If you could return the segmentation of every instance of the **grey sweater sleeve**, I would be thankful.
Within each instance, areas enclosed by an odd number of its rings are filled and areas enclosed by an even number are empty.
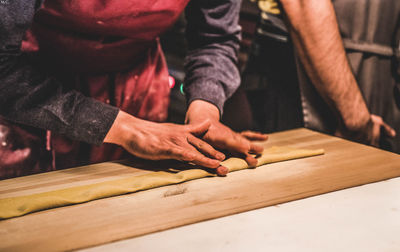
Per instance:
[[[84,141],[93,144],[101,144],[115,119],[119,110],[113,107],[84,96],[80,93],[73,90],[65,90],[61,84],[55,79],[50,77],[32,65],[24,54],[20,50],[21,42],[24,34],[31,24],[34,13],[40,5],[40,1],[26,0],[5,0],[0,2],[0,115],[12,121],[54,131],[76,140]]]
[[[185,91],[188,100],[188,104],[194,100],[201,99],[212,103],[217,106],[222,115],[224,102],[233,94],[240,84],[240,76],[238,68],[238,61],[237,56],[241,32],[241,28],[238,23],[241,0],[192,0],[186,8],[186,16],[188,23],[186,31],[189,49],[188,54],[185,60],[185,69],[186,73],[185,82]]]

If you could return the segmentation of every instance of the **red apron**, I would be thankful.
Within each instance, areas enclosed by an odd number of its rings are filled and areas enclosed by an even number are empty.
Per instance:
[[[114,105],[135,116],[148,120],[160,122],[166,120],[169,101],[168,70],[159,42],[158,36],[172,25],[183,10],[189,0],[101,0],[46,0],[42,9],[37,12],[31,30],[27,32],[26,39],[23,43],[22,50],[31,53],[33,60],[44,67],[67,87],[76,89],[86,95],[107,103]],[[64,137],[47,132],[47,149],[51,149],[53,153],[53,165],[44,168],[42,163],[39,170],[60,169],[79,165],[119,159],[129,156],[121,148],[110,144],[104,144],[100,146],[94,146],[70,140]],[[14,175],[22,175],[36,172],[37,165],[29,167],[22,165],[18,168],[14,168]],[[4,176],[2,164],[0,162],[0,177]],[[31,134],[28,130],[25,134]]]

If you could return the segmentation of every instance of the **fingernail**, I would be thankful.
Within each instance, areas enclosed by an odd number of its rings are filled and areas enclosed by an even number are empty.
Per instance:
[[[249,163],[249,165],[251,168],[255,168],[257,166],[258,162],[258,160],[257,159],[253,159],[255,160],[251,160]]]
[[[229,171],[229,169],[227,167],[221,166],[217,168],[217,173],[221,176],[225,176]]]
[[[221,153],[217,153],[216,158],[220,160],[224,160],[225,159],[225,155]]]

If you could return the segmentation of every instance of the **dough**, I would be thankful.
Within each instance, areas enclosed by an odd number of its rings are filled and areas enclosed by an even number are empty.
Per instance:
[[[68,188],[35,194],[8,198],[0,199],[0,219],[6,219],[21,216],[30,213],[53,208],[86,202],[98,199],[125,194],[158,187],[216,175],[201,169],[189,169],[178,172],[159,171],[137,176],[87,185]],[[258,159],[258,166],[265,164],[287,160],[324,154],[324,149],[312,150],[298,149],[287,147],[272,147],[265,150],[263,154]],[[230,158],[222,162],[222,165],[226,166],[231,172],[248,168],[247,164],[243,159],[237,158]]]

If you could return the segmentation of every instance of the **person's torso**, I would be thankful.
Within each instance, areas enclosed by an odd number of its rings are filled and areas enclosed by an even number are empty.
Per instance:
[[[118,71],[131,66],[135,62],[139,62],[148,48],[153,47],[158,36],[172,25],[186,6],[188,0],[158,0],[146,1],[136,0],[132,1],[120,0],[108,0],[104,1],[94,0],[46,0],[40,10],[36,13],[33,26],[27,37],[29,43],[24,43],[23,50],[38,50],[42,58],[46,58],[54,64],[73,71],[90,72],[107,72]]]

